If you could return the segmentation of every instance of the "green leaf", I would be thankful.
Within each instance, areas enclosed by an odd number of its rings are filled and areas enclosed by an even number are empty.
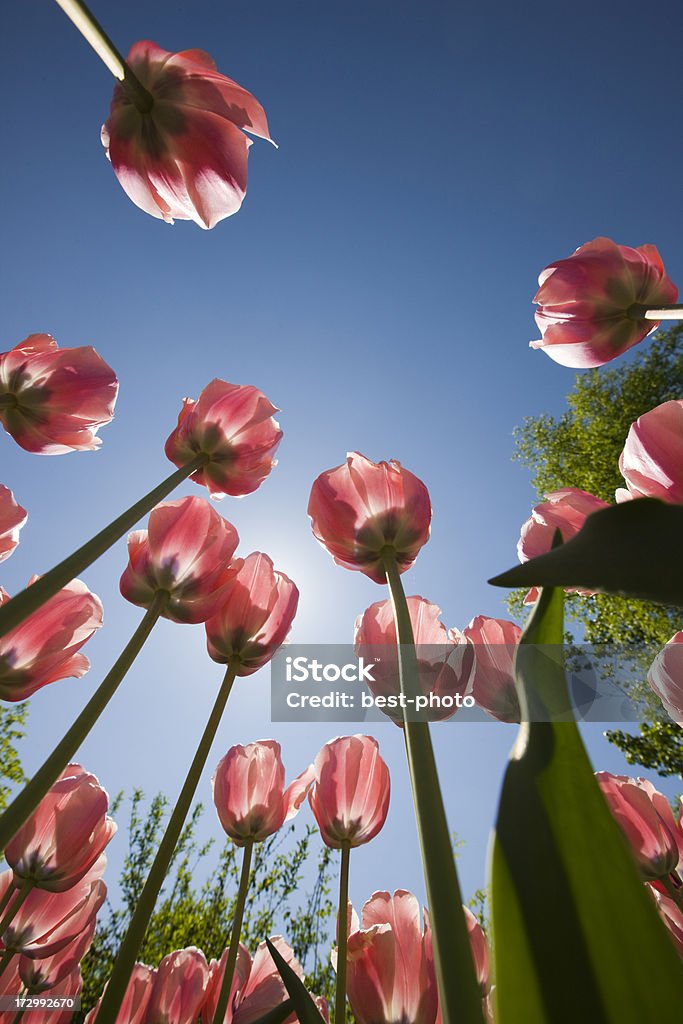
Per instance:
[[[291,999],[287,999],[255,1020],[250,1024],[282,1024],[294,1010],[294,1004]]]
[[[312,998],[301,980],[287,963],[270,940],[266,939],[266,944],[287,991],[300,1024],[325,1024],[324,1020]]]
[[[639,876],[635,861],[599,789],[578,730],[574,721],[526,721],[521,725],[504,780],[491,860],[491,894],[497,1024],[574,1024],[582,1019],[594,1024],[643,1024],[647,1021],[669,1020],[680,1001],[683,971],[672,941],[660,920],[651,897]],[[543,591],[518,649],[516,669],[522,707],[566,707],[566,683],[560,655],[563,631],[563,591]]]
[[[666,504],[655,499],[643,498],[616,505],[590,515],[577,535],[563,545],[491,579],[490,584],[503,587],[542,586],[576,587],[583,589],[630,596],[669,605],[683,606],[683,506]]]

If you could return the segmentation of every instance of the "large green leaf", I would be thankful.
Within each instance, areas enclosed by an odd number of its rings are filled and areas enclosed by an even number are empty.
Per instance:
[[[287,963],[270,940],[266,939],[267,947],[284,984],[300,1024],[325,1024],[324,1020],[312,998],[301,980]]]
[[[683,991],[683,971],[673,944],[638,873],[635,861],[605,803],[574,721],[523,721],[505,775],[491,858],[491,894],[497,1024],[577,1024],[640,1024],[675,1020]],[[533,707],[535,719],[544,707],[548,718],[567,707],[566,684],[562,663],[563,591],[544,590],[518,648],[516,671],[523,710]]]
[[[576,536],[563,545],[491,579],[490,583],[503,587],[560,586],[627,595],[670,605],[683,605],[683,506],[666,504],[654,499],[637,499],[593,513]]]

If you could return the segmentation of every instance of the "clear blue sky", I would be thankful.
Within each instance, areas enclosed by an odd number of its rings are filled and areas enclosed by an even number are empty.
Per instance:
[[[511,463],[513,427],[528,413],[560,412],[575,375],[526,345],[536,335],[531,302],[539,269],[600,233],[629,245],[658,244],[671,277],[683,286],[681,239],[680,6],[677,2],[530,3],[344,2],[92,2],[95,12],[124,53],[135,40],[149,37],[168,50],[201,47],[264,103],[279,151],[257,140],[251,150],[249,194],[241,212],[208,233],[181,221],[172,228],[134,208],[116,182],[98,139],[113,87],[109,74],[51,0],[31,0],[4,9],[3,34],[3,351],[33,332],[50,331],[63,346],[94,344],[120,375],[121,387],[115,422],[103,430],[101,451],[53,458],[31,456],[0,436],[0,478],[31,513],[18,550],[2,568],[3,585],[15,593],[31,573],[43,571],[169,471],[162,449],[184,395],[194,396],[214,376],[258,386],[282,409],[280,464],[257,494],[219,506],[240,531],[242,554],[259,547],[298,583],[303,595],[293,637],[298,643],[350,641],[354,618],[383,591],[364,577],[337,568],[311,537],[305,508],[312,479],[356,448],[374,459],[396,457],[427,482],[435,507],[432,539],[405,580],[408,589],[441,605],[446,625],[464,626],[475,614],[506,615],[503,593],[484,581],[515,562],[515,542],[534,498],[525,471]],[[163,623],[158,628],[80,757],[111,792],[137,785],[177,793],[222,672],[205,654],[203,629]],[[466,893],[483,882],[486,846],[513,727],[490,725],[434,729],[451,827],[467,842],[459,863]],[[34,769],[92,692],[141,617],[117,592],[126,557],[123,541],[85,575],[105,604],[105,627],[86,649],[94,668],[83,680],[57,683],[35,696],[23,755],[27,769]],[[394,776],[393,804],[384,834],[352,859],[351,895],[357,904],[378,887],[423,889],[398,729],[388,723],[375,729]],[[231,699],[200,795],[206,803],[212,767],[231,744],[271,736],[281,739],[290,778],[310,760],[335,726],[272,725],[268,713],[268,671],[240,683]],[[625,763],[594,727],[588,739],[596,767],[624,771]],[[111,845],[113,881],[122,854],[123,837]],[[219,836],[218,824],[207,814],[206,831]]]

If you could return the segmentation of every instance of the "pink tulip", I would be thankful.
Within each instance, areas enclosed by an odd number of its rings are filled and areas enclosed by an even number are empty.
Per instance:
[[[596,511],[609,507],[607,503],[588,493],[576,488],[564,488],[545,495],[545,501],[535,506],[530,517],[522,526],[517,548],[517,553],[520,561],[524,562],[548,552],[552,546],[555,531],[559,529],[564,541],[568,541],[580,531],[589,515]],[[534,603],[539,593],[535,587],[525,598],[525,604]],[[583,596],[591,596],[591,591],[577,590]]]
[[[252,1024],[269,1011],[275,1008],[289,997],[264,941],[258,947],[253,959],[244,945],[240,943],[227,1011],[221,1024]],[[217,1005],[229,950],[225,948],[219,962],[212,960],[210,966],[210,979],[205,1003],[202,1008],[201,1024],[212,1024]],[[286,962],[298,977],[303,979],[304,973],[291,948],[280,936],[273,936],[270,940]]]
[[[5,949],[33,959],[45,959],[56,955],[81,935],[98,912],[106,897],[107,887],[100,877],[106,864],[106,858],[102,857],[85,878],[65,892],[48,892],[36,888],[32,890],[0,938]],[[0,897],[4,896],[8,887],[12,883],[12,872],[8,871],[0,875]]]
[[[552,359],[565,366],[583,368],[603,365],[638,343],[658,327],[660,323],[629,315],[637,305],[654,308],[675,302],[679,291],[666,275],[658,250],[650,244],[635,248],[619,245],[606,238],[599,237],[578,248],[574,254],[545,268],[539,276],[539,289],[533,301],[540,305],[534,317],[543,339],[529,343],[532,348],[542,348]]]
[[[72,764],[67,767],[39,804],[37,808],[8,844],[5,853],[6,859],[13,871],[17,885],[28,879],[37,887],[52,892],[63,892],[74,886],[92,869],[116,831],[116,823],[107,816],[108,796],[94,775],[86,772],[80,765]]]
[[[146,40],[134,44],[126,60],[150,96],[150,109],[140,110],[121,83],[115,87],[109,117],[102,129],[102,141],[119,182],[133,203],[152,216],[173,224],[173,219],[192,220],[206,230],[239,210],[247,188],[247,158],[251,141],[240,129],[271,142],[264,109],[248,91],[218,72],[212,57],[197,48],[173,54]]]
[[[397,890],[392,897],[388,892],[375,892],[362,909],[362,927],[358,927],[354,916],[347,952],[347,993],[357,1024],[434,1024],[437,1015],[438,995],[428,923],[421,927],[419,903],[415,896],[404,890]]]
[[[482,996],[485,997],[490,992],[490,956],[486,934],[475,916],[467,907],[463,906],[474,963],[476,976],[481,988]]]
[[[215,378],[201,393],[197,400],[185,398],[175,429],[166,441],[165,454],[175,465],[182,467],[201,453],[209,457],[208,463],[191,475],[191,479],[207,488],[212,499],[220,499],[226,495],[239,496],[255,492],[276,464],[274,456],[283,434],[273,416],[277,410],[260,390],[250,385],[235,385]]]
[[[0,562],[6,560],[12,553],[19,543],[19,532],[26,522],[29,514],[17,503],[11,490],[0,484]]]
[[[158,967],[150,999],[147,1007],[146,1020],[154,1024],[194,1024],[206,999],[206,992],[209,981],[209,968],[202,951],[194,947],[175,951],[164,957]]]
[[[647,678],[650,686],[660,699],[664,707],[670,716],[679,726],[683,727],[683,631],[678,631],[655,657],[649,670]]]
[[[128,538],[129,563],[121,578],[120,589],[123,596],[136,605],[149,608],[159,591],[169,596],[161,614],[175,622],[192,623],[203,622],[216,611],[227,584],[234,572],[232,561],[238,542],[238,534],[234,527],[216,512],[205,498],[186,497],[157,505],[150,514],[147,530],[133,531]]]
[[[97,436],[98,429],[112,420],[118,391],[118,382],[113,371],[91,346],[61,349],[50,335],[35,333],[9,351],[0,355],[0,419],[5,429],[21,447],[30,452],[46,455],[56,455],[72,451],[95,450],[102,442]]]
[[[613,815],[633,851],[645,880],[660,879],[675,870],[680,856],[675,835],[676,826],[668,801],[647,780],[613,775],[607,772],[597,772],[596,777]]]
[[[76,972],[81,961],[90,948],[92,943],[96,925],[96,918],[94,915],[80,934],[61,950],[50,957],[38,959],[21,956],[17,959],[19,974],[26,989],[35,994],[54,989],[66,978]]]
[[[390,779],[388,767],[380,756],[378,743],[373,737],[361,735],[337,737],[325,744],[316,757],[314,765],[315,780],[309,794],[309,802],[326,846],[337,849],[347,844],[352,848],[367,843],[377,835],[386,821],[390,797]]]
[[[149,1004],[157,971],[141,963],[136,963],[132,970],[121,1005],[117,1014],[115,1024],[147,1024],[147,1008]],[[87,1014],[84,1024],[95,1024],[102,999],[100,998],[94,1008]]]
[[[659,914],[662,921],[669,932],[676,947],[681,957],[683,957],[683,912],[677,905],[673,899],[651,887],[651,891],[656,903]]]
[[[514,622],[483,616],[476,616],[463,631],[465,636],[474,646],[475,660],[472,692],[477,705],[483,708],[495,719],[506,722],[519,722],[521,714],[514,673],[514,656],[522,631]]]
[[[333,557],[336,563],[348,569],[361,571],[377,583],[387,583],[381,552],[386,548],[395,556],[400,572],[405,572],[414,563],[420,550],[429,539],[431,516],[431,505],[428,490],[421,481],[395,461],[374,463],[357,452],[348,453],[345,464],[322,473],[313,483],[308,509],[314,535]]]
[[[308,769],[285,788],[285,772],[281,757],[281,746],[274,740],[264,740],[243,746],[232,746],[219,763],[212,779],[213,797],[219,819],[227,835],[240,847],[248,840],[260,842],[279,830],[284,823],[295,816],[313,780],[312,768]]]
[[[91,666],[88,659],[78,652],[102,624],[103,612],[101,601],[79,580],[73,580],[16,627],[0,637],[0,699],[15,702],[24,700],[41,688],[55,681],[70,677],[81,678]],[[10,596],[0,586],[0,606],[8,601]],[[39,577],[35,576],[28,583],[32,583]]]
[[[440,720],[452,717],[458,709],[457,699],[470,693],[474,653],[472,647],[458,630],[449,630],[438,620],[442,609],[421,597],[411,596],[407,600],[416,648],[420,685],[423,695],[434,700],[424,714],[431,720]],[[399,700],[400,690],[397,641],[393,610],[390,600],[372,604],[355,622],[355,647],[357,656],[372,664],[373,681],[368,680],[368,687],[375,696]],[[401,708],[397,705],[393,708],[388,705],[383,711],[401,725],[403,721]]]
[[[673,400],[664,403],[639,417],[631,426],[619,462],[619,468],[626,481],[627,489],[619,488],[616,492],[616,501],[621,502],[635,498],[650,497],[676,504],[683,504],[683,400]]]
[[[224,590],[218,609],[206,623],[208,654],[214,661],[224,664],[238,662],[237,676],[246,676],[254,673],[268,662],[287,637],[298,606],[299,592],[294,583],[284,574],[274,569],[271,559],[263,553],[253,552],[242,561]]]
[[[62,1009],[51,1009],[39,1008],[22,1012],[21,1019],[21,1024],[72,1024],[74,1011],[68,1008]],[[62,997],[75,999],[81,993],[82,985],[82,978],[80,970],[77,965],[74,970],[49,992],[50,998]]]

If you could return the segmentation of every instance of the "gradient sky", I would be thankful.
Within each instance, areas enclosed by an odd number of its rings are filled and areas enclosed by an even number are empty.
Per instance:
[[[93,2],[94,11],[123,52],[137,39],[150,38],[166,49],[206,48],[222,71],[252,91],[265,106],[278,150],[256,139],[251,151],[249,192],[242,211],[208,233],[184,221],[170,227],[135,208],[120,189],[98,140],[113,85],[108,72],[51,0],[32,0],[6,7],[3,16],[3,306],[2,351],[34,332],[48,331],[64,346],[93,344],[116,371],[122,384],[115,421],[102,431],[102,450],[53,458],[31,456],[0,436],[0,478],[31,513],[19,549],[2,568],[2,583],[14,594],[32,573],[44,571],[170,471],[162,449],[185,395],[195,396],[212,377],[258,385],[279,408],[284,435],[278,468],[255,495],[218,506],[239,530],[242,554],[259,547],[299,584],[302,599],[292,638],[301,643],[350,641],[354,618],[384,591],[363,576],[337,568],[311,536],[305,508],[312,479],[356,448],[373,459],[396,457],[428,484],[434,505],[433,537],[404,581],[408,590],[440,604],[445,624],[462,627],[476,614],[507,616],[503,593],[484,581],[514,563],[517,535],[534,499],[526,471],[511,462],[513,428],[527,415],[561,411],[575,374],[527,347],[536,333],[531,302],[539,269],[601,233],[628,245],[655,243],[673,280],[683,282],[680,211],[683,146],[679,126],[681,10],[679,2],[527,3],[351,2]],[[203,629],[161,622],[79,757],[111,792],[134,786],[177,794],[222,674],[205,654]],[[434,728],[450,825],[466,843],[458,861],[465,894],[483,882],[487,844],[514,727],[493,724]],[[127,559],[123,540],[84,575],[105,606],[105,627],[87,647],[93,669],[83,680],[56,683],[34,697],[22,758],[31,772],[81,708],[143,614],[118,596],[118,579]],[[423,888],[399,730],[387,722],[374,728],[393,773],[393,803],[385,832],[351,859],[351,896],[357,904],[375,889]],[[267,670],[236,686],[199,792],[206,804],[212,768],[231,744],[273,736],[282,742],[289,777],[301,770],[338,727],[269,723]],[[595,726],[587,734],[595,767],[625,772],[626,763]],[[125,829],[110,847],[113,882],[126,842]],[[210,810],[203,831],[221,836]],[[201,492],[188,483],[175,496]]]

